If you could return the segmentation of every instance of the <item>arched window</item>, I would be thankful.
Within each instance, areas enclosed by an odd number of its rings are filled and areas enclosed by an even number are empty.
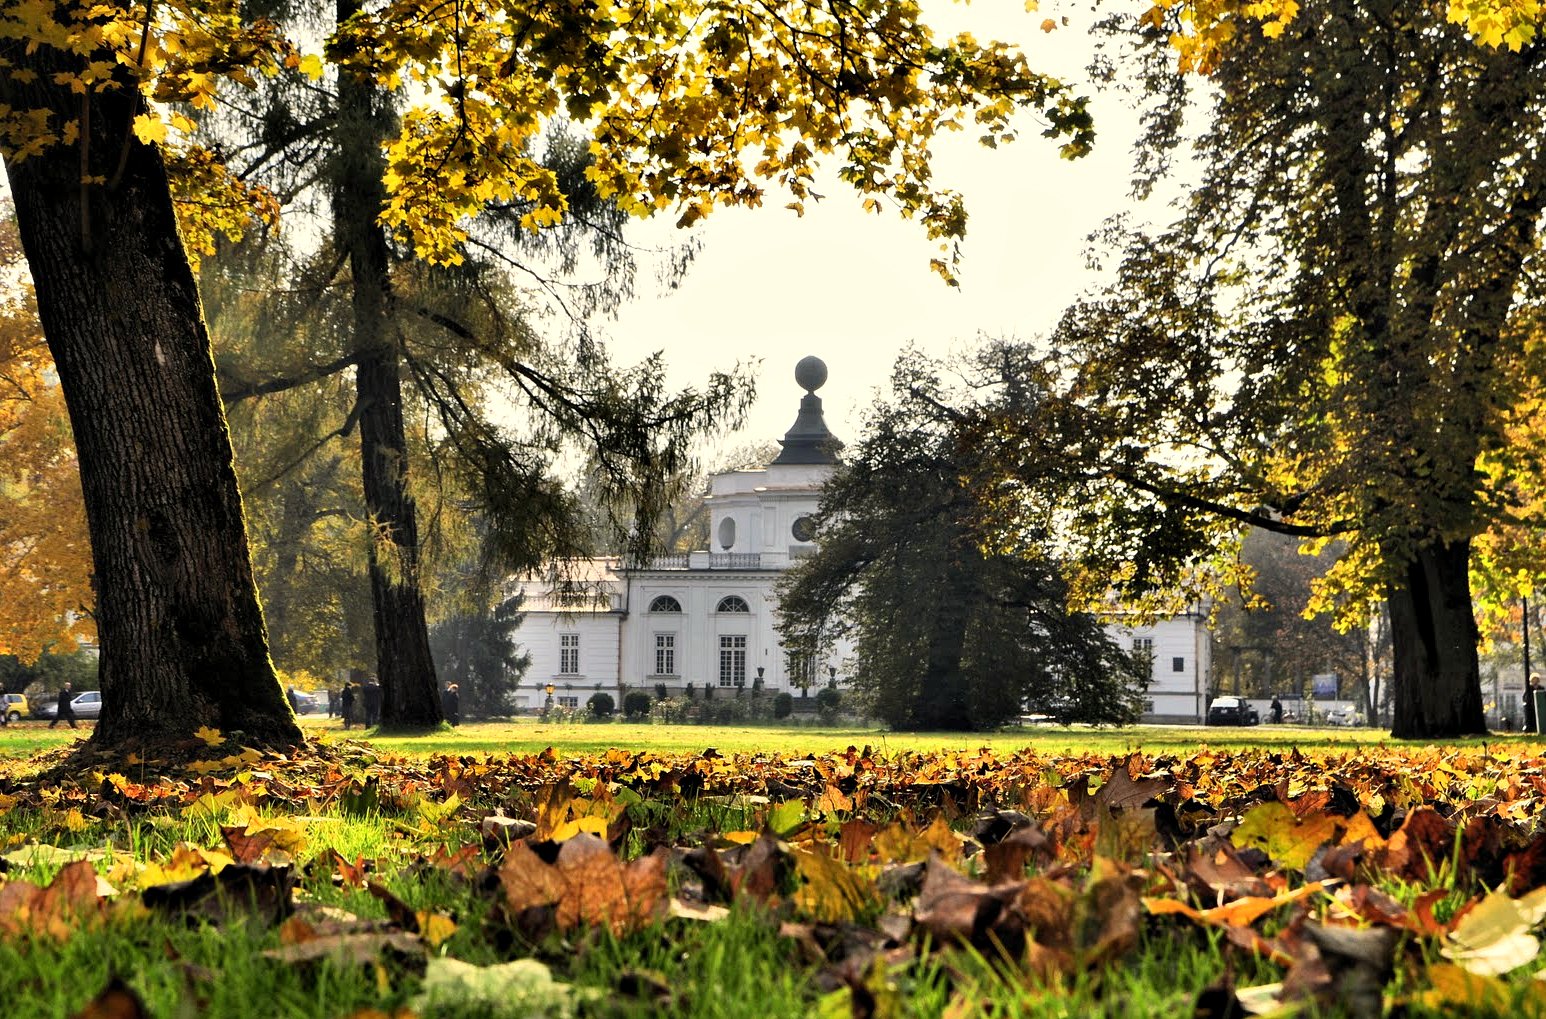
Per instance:
[[[662,595],[653,599],[649,606],[649,613],[679,613],[683,611],[678,600],[668,595]]]
[[[724,598],[717,605],[716,612],[725,613],[750,613],[749,604],[741,597],[732,595]]]

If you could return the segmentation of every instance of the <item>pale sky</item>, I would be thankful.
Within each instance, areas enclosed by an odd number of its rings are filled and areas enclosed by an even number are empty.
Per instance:
[[[633,362],[655,350],[664,350],[673,381],[683,385],[741,360],[759,359],[758,396],[745,427],[725,444],[780,437],[793,422],[802,390],[793,381],[793,364],[808,353],[824,358],[831,374],[821,394],[829,427],[850,442],[877,387],[886,387],[894,357],[910,343],[940,354],[985,336],[1032,339],[1045,334],[1074,297],[1096,279],[1085,267],[1085,237],[1107,217],[1127,210],[1146,220],[1169,218],[1158,200],[1139,208],[1129,196],[1128,184],[1137,120],[1121,95],[1098,93],[1090,86],[1080,90],[1093,97],[1098,141],[1091,156],[1067,162],[1027,116],[1018,141],[994,151],[980,147],[968,131],[935,146],[935,179],[964,194],[970,217],[958,290],[949,287],[927,267],[938,248],[917,225],[892,212],[866,215],[853,191],[834,179],[802,219],[783,207],[786,199],[771,191],[763,209],[716,211],[697,231],[705,246],[678,291],[627,306],[616,321],[603,324],[617,362]],[[976,36],[1021,43],[1035,67],[1084,83],[1090,43],[1078,27],[1040,32],[1044,12],[1024,14],[1022,0],[989,0],[969,8]],[[666,218],[635,228],[640,242],[671,241],[682,234]]]

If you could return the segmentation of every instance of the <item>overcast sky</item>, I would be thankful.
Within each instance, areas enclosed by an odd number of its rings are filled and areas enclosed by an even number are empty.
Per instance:
[[[1108,216],[1130,210],[1143,219],[1168,218],[1156,201],[1137,209],[1129,196],[1128,181],[1137,120],[1121,96],[1084,89],[1094,100],[1097,140],[1094,153],[1077,161],[1062,160],[1028,117],[1019,141],[994,151],[977,146],[967,132],[936,145],[935,180],[964,194],[970,217],[959,289],[949,288],[927,266],[938,250],[918,225],[891,213],[865,214],[855,193],[836,180],[824,189],[827,197],[799,218],[772,192],[761,210],[718,210],[694,231],[705,245],[680,290],[627,306],[617,321],[604,324],[618,361],[634,361],[656,350],[664,351],[675,382],[686,383],[741,360],[759,360],[757,401],[735,442],[780,437],[794,419],[801,391],[793,380],[793,364],[808,353],[823,357],[830,369],[829,381],[821,392],[829,425],[842,439],[851,440],[877,387],[885,387],[896,354],[910,343],[941,353],[984,336],[1030,339],[1045,334],[1074,296],[1095,280],[1085,267],[1085,237]],[[1020,42],[1035,66],[1083,83],[1090,47],[1084,31],[1070,27],[1044,34],[1038,27],[1046,14],[1024,15],[1022,0],[982,0],[965,11],[976,36]],[[666,217],[635,229],[641,243],[669,242],[681,236]]]

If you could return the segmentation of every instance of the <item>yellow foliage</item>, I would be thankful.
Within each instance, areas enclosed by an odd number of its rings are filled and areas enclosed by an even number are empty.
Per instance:
[[[519,206],[527,229],[542,230],[563,221],[569,204],[559,181],[534,158],[535,142],[557,117],[591,134],[594,158],[587,174],[601,196],[640,217],[671,209],[684,227],[721,205],[757,207],[769,185],[783,189],[797,210],[810,198],[816,160],[835,160],[842,178],[864,197],[883,197],[952,247],[934,267],[951,280],[965,221],[958,196],[935,185],[930,165],[932,137],[970,124],[989,147],[1014,140],[1016,113],[1033,112],[1067,158],[1085,154],[1094,139],[1084,100],[1061,81],[1032,70],[1023,54],[1002,43],[935,36],[912,0],[887,0],[871,5],[822,5],[790,0],[750,6],[690,0],[627,0],[581,5],[510,5],[476,0],[449,6],[424,0],[389,0],[348,19],[327,43],[333,73],[365,76],[406,103],[399,135],[388,147],[383,221],[429,262],[461,261],[467,221],[490,203]],[[38,78],[27,58],[47,47],[66,58],[47,62],[53,88],[82,96],[134,89],[153,104],[133,124],[135,143],[176,146],[163,111],[173,105],[213,110],[219,88],[289,71],[319,81],[330,72],[321,57],[301,51],[268,19],[247,20],[236,0],[196,0],[154,8],[95,0],[20,0],[0,8],[0,38],[25,43],[25,56],[7,71],[13,83]],[[0,143],[13,161],[24,160],[81,131],[54,109],[0,109]],[[223,209],[226,195],[251,199],[262,215],[262,196],[226,179],[215,193],[196,187],[182,190],[195,214],[188,245],[204,252],[214,231],[241,230],[242,215],[207,224],[206,202]]]
[[[1157,29],[1168,25],[1171,29],[1170,41],[1177,53],[1179,71],[1209,74],[1215,69],[1222,47],[1235,37],[1243,24],[1257,23],[1266,38],[1279,38],[1298,15],[1300,4],[1295,0],[1157,0],[1142,17],[1143,23]],[[1463,26],[1476,41],[1487,47],[1506,47],[1516,52],[1534,40],[1546,9],[1539,0],[1448,0],[1447,15],[1449,22]]]
[[[91,554],[74,446],[64,402],[37,319],[31,288],[21,277],[21,255],[9,225],[0,239],[0,272],[7,285],[0,303],[0,654],[11,654],[30,664],[46,649],[69,650],[94,637]]]

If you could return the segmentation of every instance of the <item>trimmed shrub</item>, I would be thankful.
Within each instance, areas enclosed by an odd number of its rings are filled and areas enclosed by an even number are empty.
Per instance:
[[[832,687],[820,689],[816,696],[817,712],[823,723],[832,724],[836,721],[842,701],[842,696],[839,690]]]
[[[773,698],[773,718],[781,720],[789,717],[793,711],[793,696],[786,692],[780,692]]]
[[[615,713],[615,700],[610,694],[603,692],[597,692],[590,697],[586,703],[593,717],[598,719],[609,718]]]
[[[651,710],[652,700],[649,694],[641,690],[631,690],[623,696],[623,714],[630,720],[639,720],[649,715]]]
[[[665,701],[668,697],[668,687],[664,682],[659,682],[654,685],[655,700],[660,701]]]

